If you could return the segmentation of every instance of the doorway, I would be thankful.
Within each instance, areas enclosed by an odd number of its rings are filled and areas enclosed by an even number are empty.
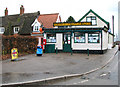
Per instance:
[[[67,32],[69,33],[64,33],[63,36],[63,52],[71,52],[71,32]]]

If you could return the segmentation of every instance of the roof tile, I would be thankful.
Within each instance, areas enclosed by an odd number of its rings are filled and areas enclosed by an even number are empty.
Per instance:
[[[59,13],[55,13],[53,14],[42,14],[38,17],[38,21],[42,24],[43,24],[43,27],[48,28],[53,28],[53,23],[56,22],[58,17]],[[61,19],[60,20],[61,22]]]

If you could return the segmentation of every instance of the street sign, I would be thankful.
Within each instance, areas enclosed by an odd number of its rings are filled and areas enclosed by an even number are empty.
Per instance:
[[[18,49],[17,48],[13,48],[11,51],[12,60],[14,60],[18,58]]]

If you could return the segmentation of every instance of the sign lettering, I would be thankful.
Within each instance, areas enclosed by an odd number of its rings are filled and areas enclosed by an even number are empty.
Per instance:
[[[76,22],[74,23],[55,23],[53,24],[54,28],[56,26],[84,26],[87,25],[85,26],[89,25],[89,26],[93,24],[90,22]]]

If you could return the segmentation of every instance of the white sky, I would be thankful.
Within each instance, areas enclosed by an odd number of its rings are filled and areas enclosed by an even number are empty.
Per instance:
[[[20,6],[23,5],[24,5],[25,9],[25,13],[28,13],[40,11],[41,14],[58,13],[60,13],[61,17],[63,22],[66,21],[69,16],[73,16],[77,22],[84,14],[86,14],[91,8],[94,11],[104,19],[109,22],[110,22],[112,28],[112,15],[116,16],[115,17],[115,33],[119,32],[118,31],[118,4],[119,0],[0,0],[0,16],[4,16],[4,11],[7,6],[8,10],[8,14],[10,15],[15,14],[19,14],[20,12]]]

